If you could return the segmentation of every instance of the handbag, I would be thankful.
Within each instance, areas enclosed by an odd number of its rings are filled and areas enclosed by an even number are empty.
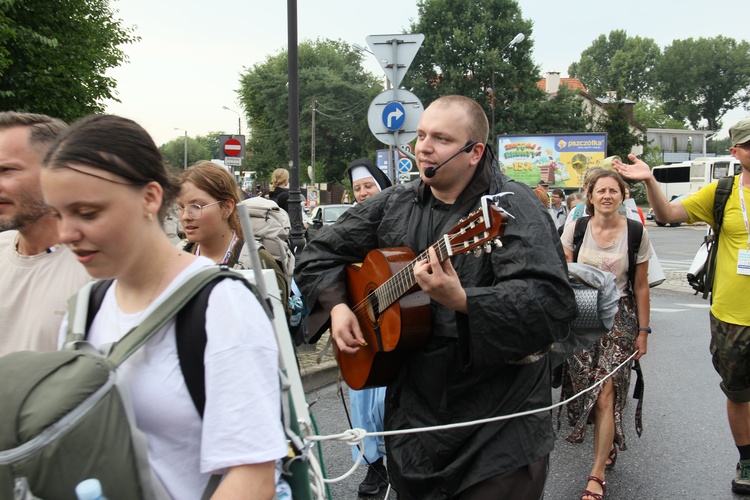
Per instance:
[[[576,318],[570,323],[568,336],[564,340],[554,343],[550,350],[550,364],[553,369],[578,352],[589,347],[597,342],[606,333],[612,329],[617,311],[620,294],[616,284],[615,276],[590,265],[578,263],[568,263],[568,274],[569,284],[573,288],[578,314]]]

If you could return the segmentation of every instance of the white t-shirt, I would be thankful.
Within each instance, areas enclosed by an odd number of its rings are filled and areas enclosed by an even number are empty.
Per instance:
[[[78,262],[76,256],[65,246],[56,246],[43,253],[31,256],[21,255],[16,251],[19,234],[14,229],[0,233],[0,324],[0,356],[12,352],[25,350],[44,351],[52,351],[56,350],[58,330],[67,310],[67,300],[91,279],[84,266]]]
[[[600,246],[593,237],[589,225],[584,235],[578,257],[577,262],[591,265],[603,271],[611,272],[616,278],[616,283],[621,297],[626,295],[626,289],[628,278],[628,230],[627,226],[620,238],[611,245],[607,247]],[[644,227],[640,246],[636,254],[635,263],[639,264],[649,260],[652,255],[648,233]],[[574,251],[573,241],[576,224],[569,224],[564,230],[560,241],[567,250]]]
[[[177,500],[200,499],[211,475],[224,473],[228,467],[277,460],[288,452],[281,422],[278,368],[278,348],[271,324],[254,295],[242,284],[233,280],[224,280],[212,289],[206,313],[207,344],[205,354],[206,404],[202,421],[193,403],[183,377],[176,348],[175,320],[170,322],[122,365],[118,373],[127,383],[132,398],[138,426],[147,436],[149,462],[171,496]],[[101,307],[92,324],[88,340],[96,347],[116,341],[138,324],[180,284],[201,268],[214,265],[208,258],[200,257],[179,274],[167,288],[146,310],[135,314],[124,314],[118,307],[115,296],[116,281],[108,290]],[[64,324],[60,336],[64,340]]]

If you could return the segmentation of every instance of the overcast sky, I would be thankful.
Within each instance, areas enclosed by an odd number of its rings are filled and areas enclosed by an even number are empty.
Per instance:
[[[202,2],[195,0],[113,0],[112,4],[126,26],[134,26],[142,41],[124,48],[131,60],[109,74],[117,79],[118,102],[107,102],[107,112],[133,118],[147,129],[159,145],[184,134],[183,129],[192,137],[212,131],[237,132],[238,116],[221,108],[225,106],[242,113],[236,93],[242,71],[287,48],[287,2],[283,0],[226,0],[218,2]],[[532,57],[542,72],[557,71],[567,77],[567,69],[598,36],[614,29],[625,29],[629,35],[653,38],[662,48],[676,39],[724,36],[748,40],[747,0],[730,0],[711,6],[703,0],[633,0],[626,2],[607,0],[568,0],[562,3],[543,0],[519,0],[523,17],[533,21],[533,32],[525,34],[535,42]],[[324,38],[337,39],[366,46],[367,35],[402,33],[417,16],[416,0],[298,0],[298,40]],[[734,110],[724,117],[725,128],[750,114],[747,110]],[[372,56],[365,54],[364,67],[379,77],[383,72]],[[246,121],[242,116],[242,132],[247,133]]]

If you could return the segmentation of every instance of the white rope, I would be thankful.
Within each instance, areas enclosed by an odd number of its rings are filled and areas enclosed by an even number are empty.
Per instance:
[[[362,429],[350,429],[338,434],[322,436],[318,435],[310,435],[304,440],[312,442],[333,441],[345,442],[350,446],[358,446],[366,436],[391,436],[404,434],[428,432],[446,430],[501,421],[549,411],[569,403],[577,398],[601,385],[632,360],[639,351],[635,352],[608,374],[596,383],[565,400],[547,407],[472,421],[418,428],[375,432],[367,432]],[[343,475],[336,478],[329,479],[319,478],[324,482],[329,484],[339,482],[349,477],[360,464],[364,454],[364,447],[360,445],[360,453],[352,468]]]

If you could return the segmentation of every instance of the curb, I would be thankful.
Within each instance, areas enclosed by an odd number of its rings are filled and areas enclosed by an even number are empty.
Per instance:
[[[304,392],[314,391],[336,382],[338,375],[338,367],[335,360],[330,360],[308,367],[300,367],[300,374]]]

